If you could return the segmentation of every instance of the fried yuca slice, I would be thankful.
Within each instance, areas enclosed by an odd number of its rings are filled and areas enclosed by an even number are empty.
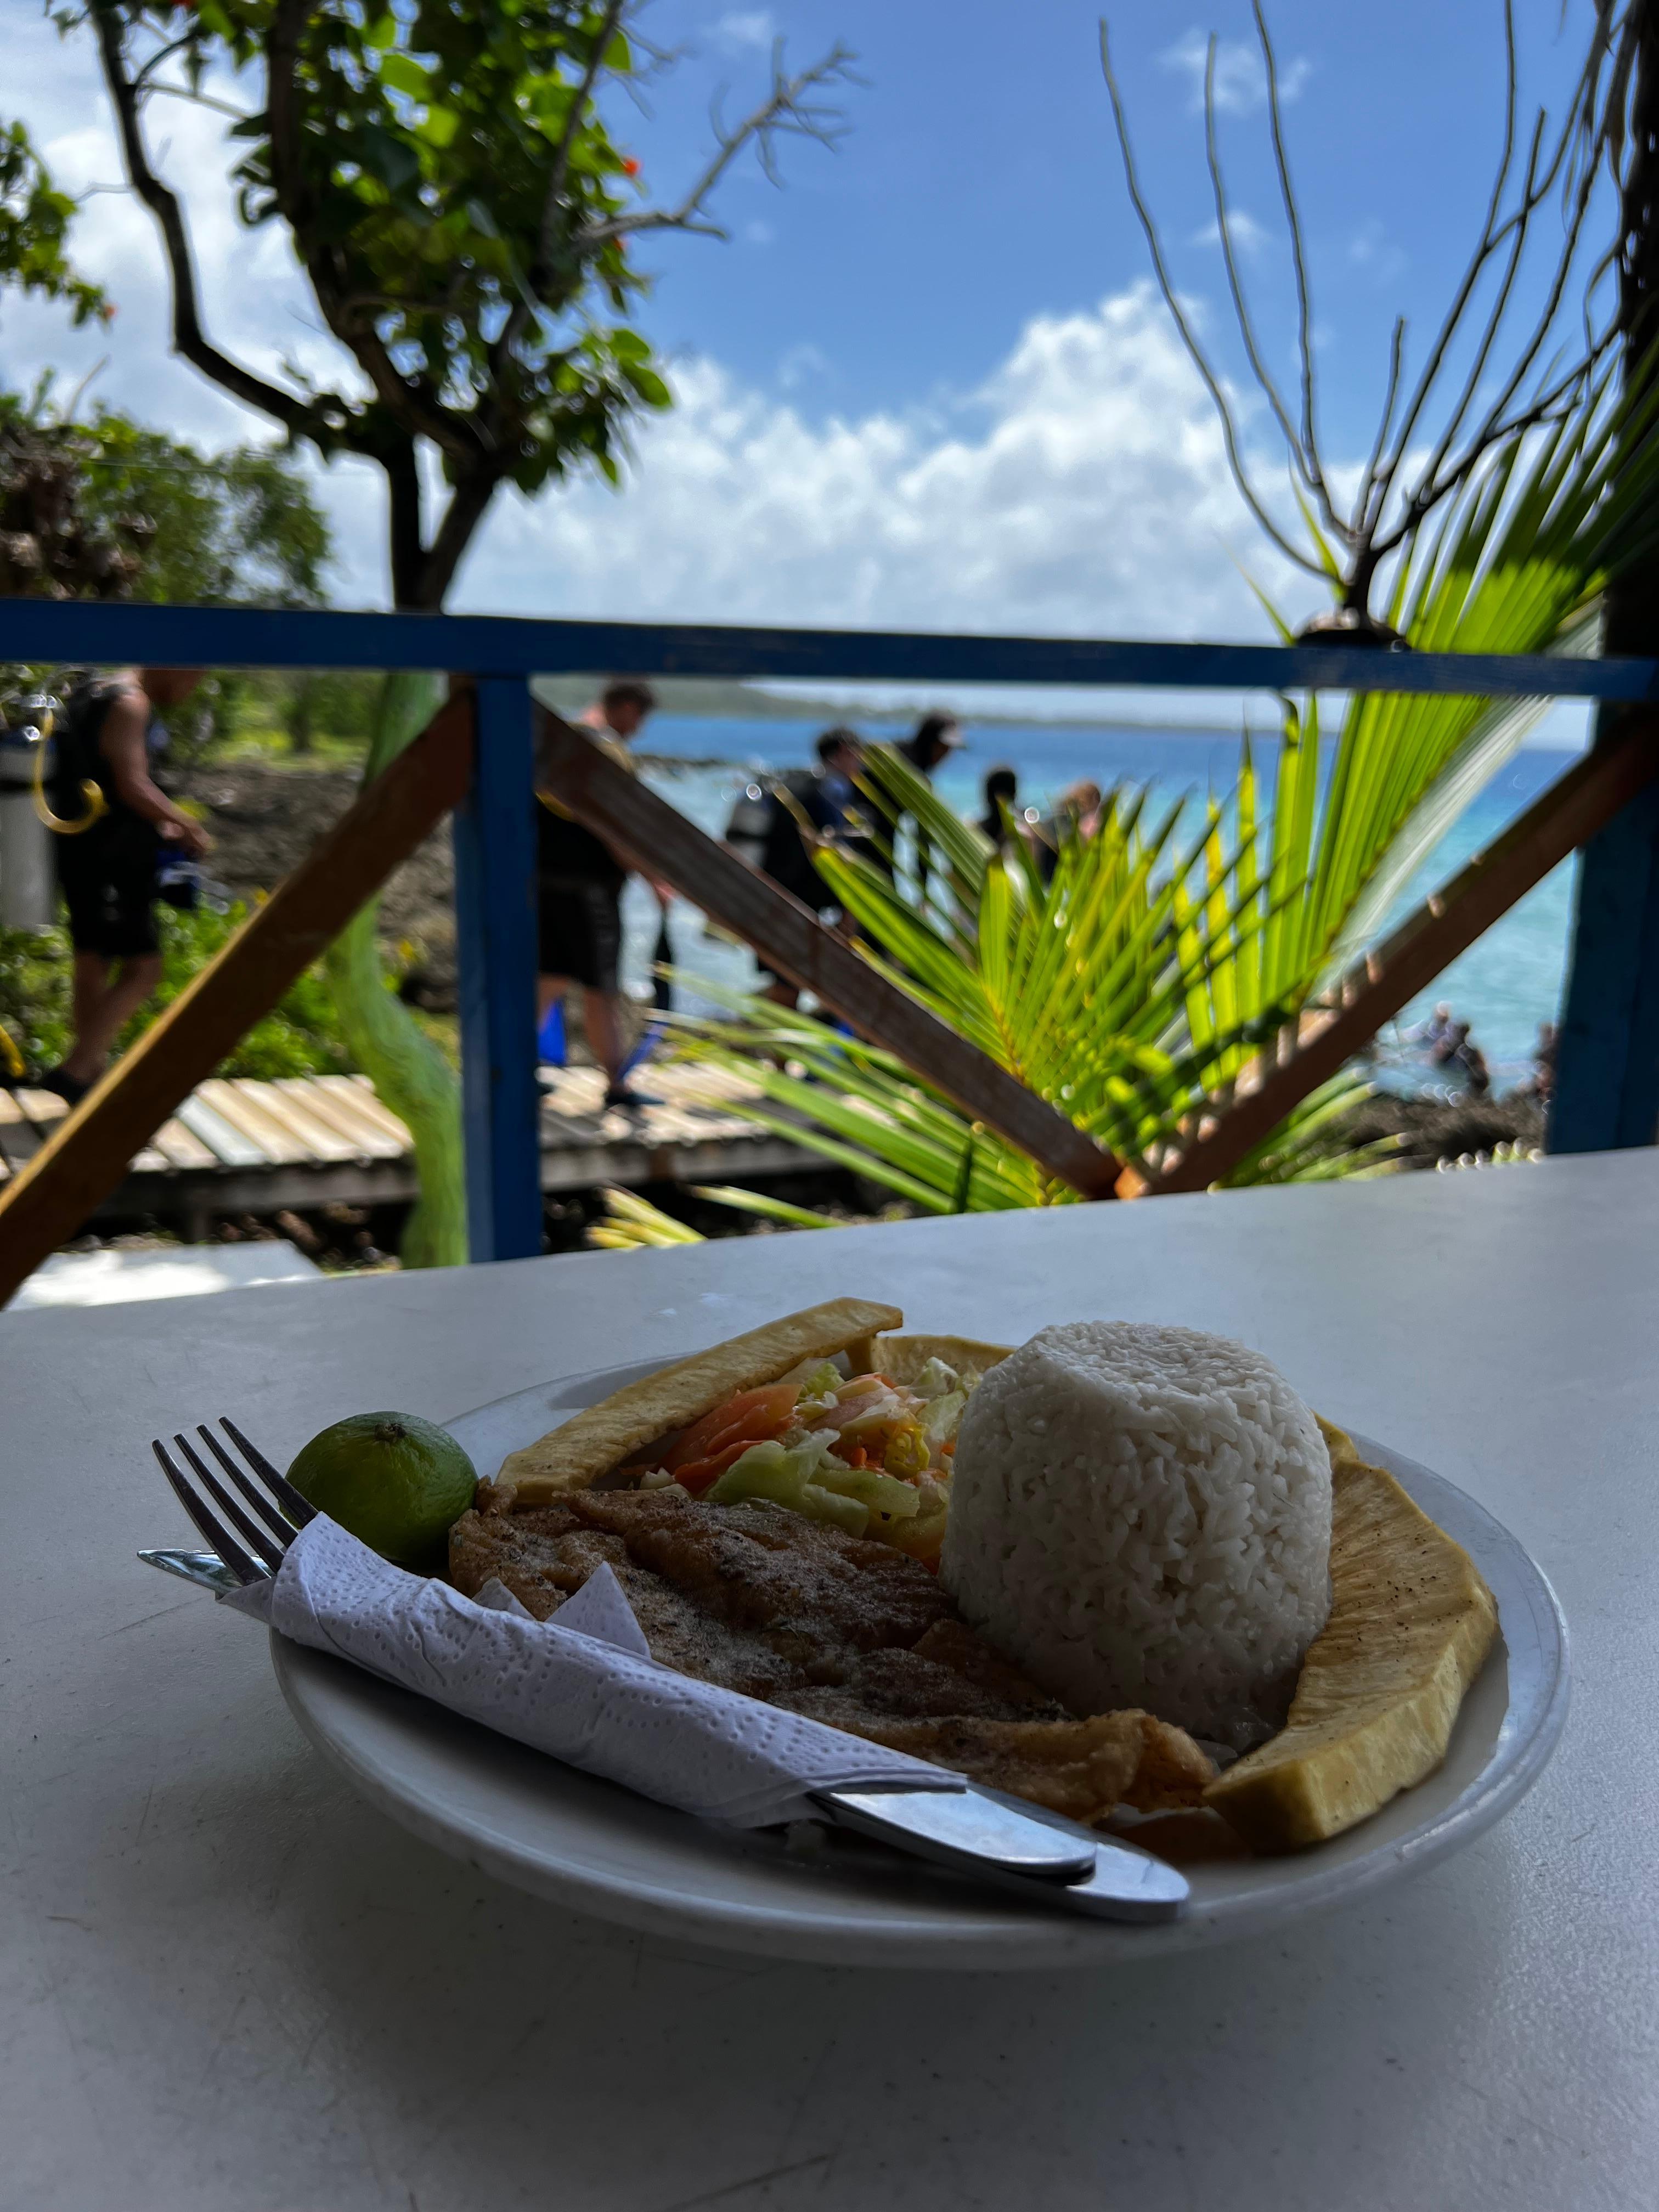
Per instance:
[[[1358,1823],[1440,1765],[1464,1695],[1480,1671],[1496,1634],[1498,1619],[1492,1594],[1466,1552],[1426,1516],[1389,1474],[1362,1460],[1346,1434],[1320,1420],[1331,1455],[1333,1483],[1332,1607],[1326,1626],[1308,1650],[1285,1730],[1208,1784],[1203,1798],[1258,1850],[1275,1853],[1319,1843]]]
[[[805,1310],[702,1352],[621,1389],[504,1460],[496,1480],[498,1486],[512,1486],[518,1505],[544,1504],[564,1492],[586,1487],[636,1452],[712,1411],[737,1393],[773,1382],[804,1359],[824,1359],[878,1331],[902,1326],[902,1310],[870,1300],[840,1298]]]
[[[1010,1355],[1013,1347],[941,1334],[908,1334],[876,1338],[870,1351],[870,1367],[901,1386],[914,1385],[930,1359],[936,1358],[957,1371],[966,1382],[976,1383],[989,1369]]]

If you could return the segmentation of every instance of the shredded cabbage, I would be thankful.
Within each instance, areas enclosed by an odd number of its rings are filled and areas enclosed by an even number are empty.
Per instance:
[[[838,1494],[814,1483],[805,1486],[799,1510],[808,1516],[841,1528],[847,1533],[854,1536],[864,1535],[870,1518],[868,1507],[860,1500]]]
[[[936,1448],[953,1437],[967,1401],[966,1393],[957,1389],[931,1401],[922,1417],[921,1428],[930,1445]]]
[[[916,1486],[873,1468],[852,1469],[842,1468],[832,1461],[820,1468],[817,1480],[821,1486],[841,1496],[857,1498],[872,1510],[895,1518],[910,1518],[920,1511],[921,1498]]]
[[[915,1382],[910,1386],[915,1395],[926,1401],[937,1400],[959,1389],[962,1379],[958,1373],[935,1355],[929,1358]]]

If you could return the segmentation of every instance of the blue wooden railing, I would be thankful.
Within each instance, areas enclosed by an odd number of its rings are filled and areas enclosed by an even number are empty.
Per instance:
[[[497,617],[179,607],[0,599],[0,663],[404,669],[471,673],[477,681],[477,732],[472,794],[454,821],[461,1029],[471,1251],[477,1260],[526,1256],[542,1249],[534,1064],[535,852],[530,791],[533,744],[530,677],[574,673],[816,681],[1280,691],[1331,690],[1659,702],[1659,661],[1382,652],[1334,641],[1283,647],[543,620]],[[1559,1151],[1652,1140],[1659,1103],[1659,803],[1633,806],[1601,837],[1595,897],[1580,902],[1552,1144]]]

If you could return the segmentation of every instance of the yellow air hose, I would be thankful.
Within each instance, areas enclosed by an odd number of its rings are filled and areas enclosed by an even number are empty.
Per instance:
[[[47,746],[55,726],[56,714],[49,710],[44,719],[33,765],[33,802],[37,818],[49,830],[60,836],[76,836],[87,830],[109,811],[107,799],[99,785],[91,780],[83,780],[80,787],[88,809],[80,818],[72,820],[55,815],[45,793],[45,766]]]

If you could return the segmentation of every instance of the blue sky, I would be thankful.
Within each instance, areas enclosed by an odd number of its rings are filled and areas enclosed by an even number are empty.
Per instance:
[[[453,604],[525,611],[1208,636],[1265,635],[1241,566],[1297,613],[1317,597],[1265,550],[1228,485],[1212,416],[1148,286],[1145,249],[1127,204],[1098,61],[1095,8],[1066,0],[1014,10],[998,0],[794,0],[769,8],[657,0],[649,27],[684,59],[649,92],[649,113],[616,113],[656,193],[671,198],[707,145],[708,99],[724,85],[733,112],[753,100],[776,34],[802,59],[842,39],[860,57],[839,149],[787,143],[781,191],[744,163],[719,200],[732,240],[659,239],[642,255],[659,280],[642,319],[669,359],[681,406],[644,434],[624,492],[583,484],[535,504],[502,500],[461,577]],[[1391,317],[1426,332],[1461,269],[1490,179],[1501,110],[1501,15],[1495,0],[1398,0],[1386,11],[1272,0],[1291,146],[1309,224],[1330,454],[1350,463],[1369,443]],[[1114,34],[1145,174],[1183,287],[1225,348],[1227,323],[1196,102],[1206,33],[1219,33],[1226,153],[1274,362],[1288,366],[1291,322],[1247,3],[1123,8]],[[112,337],[72,336],[55,313],[0,296],[0,372],[15,386],[51,362],[74,377],[106,351],[99,393],[154,422],[215,443],[264,430],[169,357],[154,232],[130,200],[101,193],[88,204],[82,251],[122,303]],[[211,328],[262,366],[289,352],[339,374],[278,234],[240,234],[226,209],[216,125],[179,107],[168,112],[169,173],[190,198]],[[24,115],[72,185],[109,183],[119,172],[85,34],[64,46],[27,0],[7,0],[7,110]],[[339,599],[368,605],[384,596],[378,480],[350,464],[319,475],[340,538]],[[1589,0],[1518,0],[1526,95],[1559,107],[1576,65]],[[1258,408],[1248,434],[1266,451]]]
[[[1049,0],[1021,12],[998,0],[799,0],[789,7],[720,9],[671,0],[655,13],[665,42],[696,49],[631,135],[652,183],[665,190],[690,170],[709,86],[752,83],[780,30],[793,59],[816,57],[840,38],[856,50],[865,82],[842,97],[850,133],[833,156],[802,144],[789,149],[782,192],[750,170],[726,196],[731,248],[682,241],[653,254],[661,274],[650,323],[666,343],[696,348],[819,410],[908,407],[937,391],[975,389],[1009,356],[1030,319],[1086,307],[1145,277],[1146,253],[1126,196],[1098,61],[1098,7],[1087,0]],[[1457,281],[1491,182],[1502,113],[1501,10],[1492,0],[1395,0],[1386,10],[1270,0],[1293,161],[1308,222],[1334,444],[1362,445],[1372,427],[1394,313],[1425,331]],[[1196,9],[1144,3],[1108,12],[1141,162],[1184,284],[1222,307],[1218,253],[1198,240],[1213,226],[1199,111],[1206,37],[1218,33],[1224,153],[1238,180],[1237,204],[1269,234],[1250,265],[1265,297],[1287,307],[1253,26],[1246,0],[1215,0]],[[1587,7],[1574,4],[1564,28],[1557,0],[1519,0],[1524,95],[1556,109],[1577,69]]]

